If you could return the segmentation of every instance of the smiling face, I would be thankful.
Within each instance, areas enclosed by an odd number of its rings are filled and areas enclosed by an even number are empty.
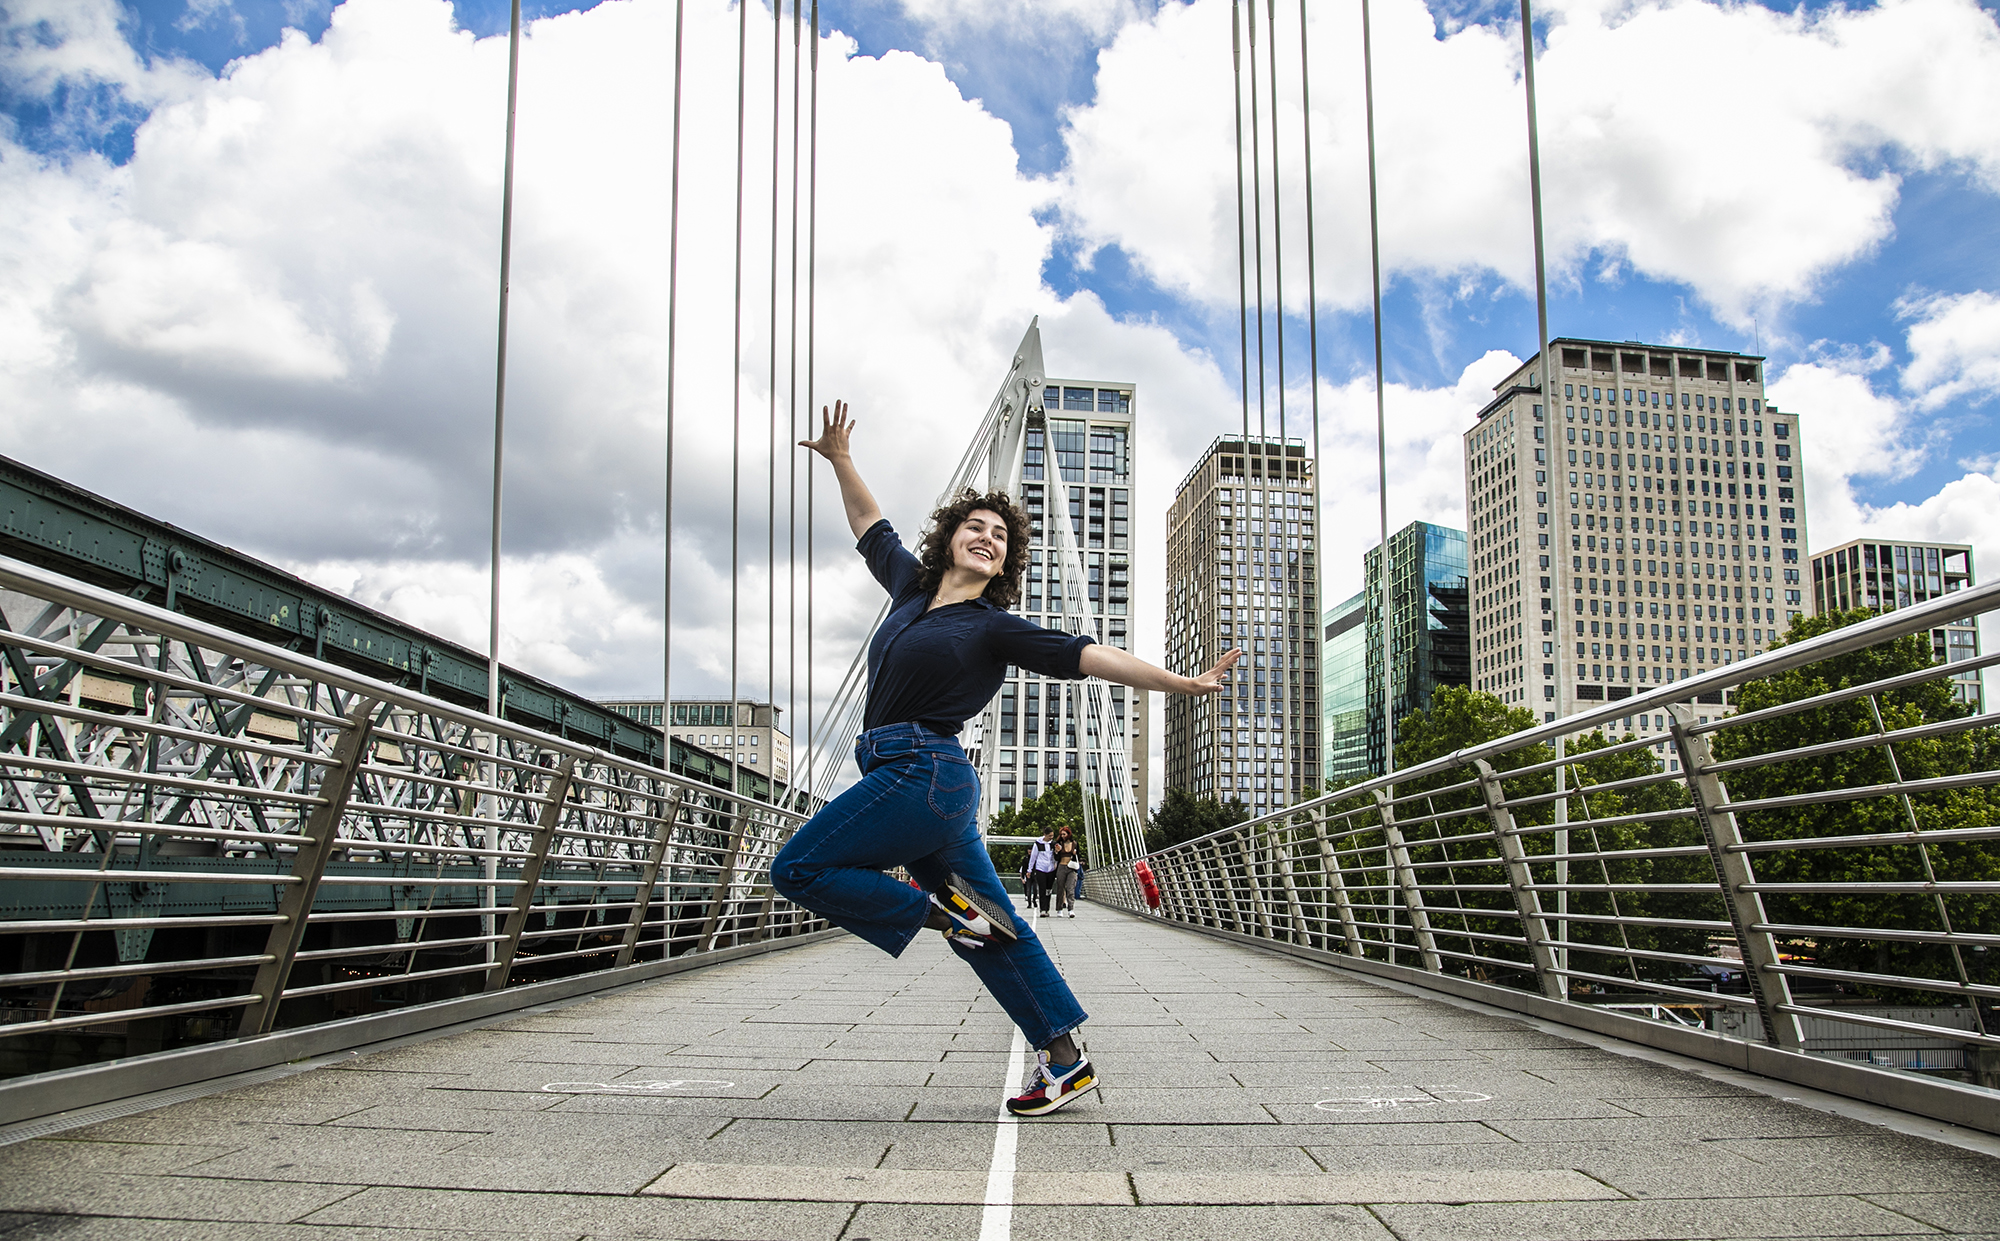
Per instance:
[[[988,578],[999,576],[1005,564],[1008,547],[1008,528],[1004,519],[997,513],[984,509],[975,509],[960,523],[951,540],[951,562],[953,567]]]

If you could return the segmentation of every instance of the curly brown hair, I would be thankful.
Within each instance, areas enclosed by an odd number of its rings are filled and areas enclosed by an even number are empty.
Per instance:
[[[998,514],[1007,526],[1007,549],[1001,572],[988,582],[982,597],[1002,610],[1011,610],[1020,599],[1022,578],[1029,559],[1031,529],[1027,517],[1015,505],[1010,495],[1003,491],[982,493],[968,486],[953,502],[934,511],[916,552],[922,568],[920,582],[928,592],[936,592],[951,564],[951,540],[966,519],[980,509]]]

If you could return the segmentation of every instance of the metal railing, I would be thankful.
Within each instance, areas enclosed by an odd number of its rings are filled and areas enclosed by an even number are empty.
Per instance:
[[[772,893],[768,863],[804,816],[238,635],[20,562],[0,558],[0,1064],[7,1075],[320,1022],[412,1004],[811,933],[827,924]]]
[[[2000,657],[1933,663],[1931,631],[2000,608],[2000,586],[1986,585],[1851,625],[1734,665],[1499,737],[1149,855],[1165,920],[1500,1000],[1566,1021],[1622,1012],[1628,1035],[1640,1023],[1702,1031],[1783,1052],[1864,1063],[1907,1063],[1870,1047],[1934,1048],[1926,1066],[1967,1084],[2000,1085],[2000,716],[1957,704],[1953,689]],[[1089,895],[1135,911],[1146,910],[1129,866],[1092,871]]]

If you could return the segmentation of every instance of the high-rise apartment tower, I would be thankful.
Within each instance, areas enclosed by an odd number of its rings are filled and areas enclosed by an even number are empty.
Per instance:
[[[1046,523],[1068,517],[1083,564],[1084,581],[1074,597],[1085,607],[1082,630],[1102,642],[1129,650],[1131,628],[1132,492],[1134,476],[1134,384],[1048,378],[1045,382],[1046,419],[1027,430],[1020,475],[1010,486],[1035,528],[1019,612],[1036,623],[1064,629],[1066,595],[1060,576],[1055,532]],[[1081,683],[1053,680],[1012,667],[998,697],[994,809],[1009,809],[1058,783],[1078,780],[1086,791],[1143,809],[1148,791],[1146,697],[1119,685],[1107,688],[1110,717],[1124,722],[1129,769],[1107,774],[1107,738],[1093,735]]]
[[[1550,343],[1561,364],[1545,401],[1537,356],[1506,378],[1464,438],[1471,591],[1473,685],[1552,719],[1757,654],[1808,606],[1801,577],[1807,532],[1800,419],[1766,402],[1762,357],[1672,346],[1562,338]],[[1643,735],[1664,721],[1656,715],[1626,726]]]
[[[1205,698],[1167,697],[1164,748],[1168,786],[1223,800],[1239,798],[1257,814],[1298,802],[1318,791],[1322,776],[1319,746],[1321,721],[1315,465],[1300,440],[1234,437],[1215,440],[1178,488],[1167,518],[1167,666],[1188,676],[1205,669],[1232,646],[1246,651],[1220,695]]]

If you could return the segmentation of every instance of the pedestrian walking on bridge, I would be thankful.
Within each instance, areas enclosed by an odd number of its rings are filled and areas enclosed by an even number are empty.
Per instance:
[[[997,694],[1009,664],[1062,680],[1096,676],[1134,688],[1195,695],[1213,694],[1242,652],[1232,649],[1200,677],[1179,676],[1091,638],[1044,628],[1011,613],[1029,557],[1030,524],[1006,493],[966,491],[933,513],[916,555],[905,547],[862,480],[850,451],[854,424],[843,401],[823,413],[822,435],[799,445],[825,457],[834,469],[849,523],[870,570],[891,597],[890,613],[868,643],[869,688],[856,756],[863,778],[800,828],[772,862],[772,883],[779,893],[896,956],[924,929],[939,930],[1039,1052],[1035,1083],[1007,1105],[1017,1115],[1045,1115],[1095,1087],[1096,1077],[1074,1035],[1087,1016],[1003,887],[977,826],[978,779],[957,738],[965,722]],[[923,887],[921,892],[885,873],[900,865]]]

